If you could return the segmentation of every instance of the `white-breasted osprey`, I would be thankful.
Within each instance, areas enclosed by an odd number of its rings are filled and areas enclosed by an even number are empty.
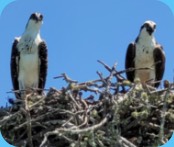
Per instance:
[[[134,70],[126,73],[127,77],[127,79],[131,81],[132,82],[136,79],[134,78],[139,78],[141,81],[143,83],[147,81],[151,80],[156,84],[152,84],[153,86],[158,87],[163,76],[165,68],[165,54],[161,45],[156,42],[154,35],[153,35],[156,28],[156,26],[155,22],[148,20],[150,21],[145,21],[145,23],[141,26],[139,35],[136,39],[135,42],[129,44],[127,50],[125,63],[125,67],[126,69],[131,68],[135,68],[138,70]],[[139,70],[137,69],[140,68],[148,68],[150,69]]]
[[[11,74],[12,82],[14,90],[24,90],[27,94],[27,89],[39,89],[36,91],[40,94],[42,93],[42,89],[44,88],[46,80],[47,72],[47,47],[45,42],[41,39],[40,32],[40,28],[43,22],[43,15],[39,13],[33,13],[30,17],[27,24],[24,32],[21,37],[15,38],[15,39],[12,46],[11,59]],[[21,92],[19,93],[15,93],[17,99],[21,97]]]

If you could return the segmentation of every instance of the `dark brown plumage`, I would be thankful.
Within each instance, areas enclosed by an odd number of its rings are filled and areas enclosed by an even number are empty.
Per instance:
[[[125,63],[125,68],[127,69],[132,68],[136,69],[131,71],[126,72],[127,79],[131,81],[132,82],[134,82],[135,78],[140,78],[141,82],[146,82],[150,80],[154,83],[153,86],[157,87],[159,86],[163,76],[165,68],[165,54],[161,45],[157,43],[153,34],[155,30],[156,26],[155,22],[151,21],[147,21],[140,27],[140,32],[138,36],[135,41],[135,42],[129,44],[127,49]],[[142,70],[138,70],[139,68],[143,68]]]

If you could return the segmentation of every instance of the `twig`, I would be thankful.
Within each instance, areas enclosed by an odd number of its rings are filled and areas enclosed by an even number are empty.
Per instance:
[[[60,108],[56,108],[58,109],[53,109],[53,110],[42,115],[41,115],[34,119],[31,119],[31,123],[39,121],[52,114],[58,111],[60,111]],[[15,125],[14,130],[18,130],[26,125],[27,125],[28,122],[27,121],[23,123],[18,126],[16,126]]]
[[[99,60],[96,60],[100,63],[110,72],[113,70],[107,65],[103,62]]]
[[[67,93],[67,94],[71,99],[77,107],[79,111],[81,108],[81,107],[74,98],[70,92]]]
[[[33,147],[32,134],[32,125],[31,127],[32,123],[31,125],[31,119],[30,112],[28,106],[28,97],[26,97],[25,100],[25,109],[21,108],[21,110],[25,113],[27,121],[27,132],[28,138],[29,146]]]
[[[121,136],[120,137],[120,138],[124,144],[125,143],[128,147],[136,147],[136,146],[125,138]]]
[[[77,130],[72,129],[60,128],[50,132],[47,132],[44,136],[44,138],[41,144],[40,143],[40,147],[43,147],[47,141],[48,136],[53,135],[58,135],[60,132],[65,133],[75,134],[84,133],[89,131],[93,131],[97,129],[98,128],[99,128],[105,124],[107,122],[109,115],[108,115],[98,124],[94,125],[94,126],[82,129],[75,129]]]
[[[40,90],[45,91],[49,91],[49,89],[45,89],[37,88],[31,88],[27,89],[17,90],[12,90],[5,93],[19,93],[28,91],[32,91],[35,92]]]
[[[167,101],[168,95],[170,92],[170,87],[169,87],[165,94],[163,101],[164,101],[164,102],[162,110],[162,115],[161,113],[162,117],[161,115],[162,118],[160,128],[159,136],[159,140],[162,141],[164,140],[164,129],[165,121],[166,117],[165,119],[166,116],[165,115],[167,108]]]
[[[67,83],[77,83],[79,81],[72,80],[65,74],[67,73],[63,73],[59,76],[53,78],[55,79],[59,78],[63,78]]]
[[[18,116],[16,115],[18,115],[22,112],[20,111],[17,112],[13,114],[7,115],[9,116],[4,116],[2,120],[0,120],[0,129],[2,126],[3,125],[8,121],[16,117]]]

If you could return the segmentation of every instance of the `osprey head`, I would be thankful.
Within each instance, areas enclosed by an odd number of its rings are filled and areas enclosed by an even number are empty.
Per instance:
[[[145,31],[151,36],[154,31],[155,31],[156,27],[156,23],[152,21],[148,20],[149,21],[145,21],[143,25],[142,25],[140,30],[141,32]]]
[[[38,28],[38,30],[43,22],[43,15],[40,13],[35,13],[31,14],[31,15],[26,26],[26,28],[30,28],[30,27],[34,28]]]
[[[32,20],[36,22],[36,23],[40,21],[40,23],[43,19],[43,15],[40,13],[35,13],[31,14],[31,15],[29,19],[30,20]]]

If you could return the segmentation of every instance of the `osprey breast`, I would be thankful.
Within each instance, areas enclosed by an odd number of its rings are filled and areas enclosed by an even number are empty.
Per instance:
[[[39,63],[38,48],[38,44],[37,46],[35,39],[34,41],[26,42],[21,43],[18,50],[20,51],[19,69],[19,75],[18,79],[20,84],[20,89],[32,88],[36,88],[38,87],[39,79]],[[28,47],[30,48],[27,48]]]
[[[150,80],[155,80],[155,68],[153,53],[155,47],[156,46],[152,44],[154,43],[148,43],[149,45],[148,46],[142,43],[141,44],[137,43],[136,45],[135,62],[135,66],[137,69],[140,68],[148,68],[150,69],[136,70],[135,73],[135,77],[136,77],[140,78],[142,82],[144,82]]]

